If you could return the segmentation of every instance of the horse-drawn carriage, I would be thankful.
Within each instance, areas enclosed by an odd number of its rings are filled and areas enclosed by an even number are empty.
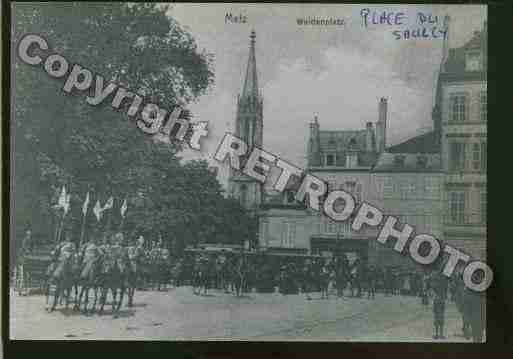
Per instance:
[[[14,277],[15,279],[14,288],[18,295],[26,295],[34,293],[39,293],[43,294],[46,281],[46,272],[52,260],[50,252],[52,251],[47,248],[42,248],[42,249],[21,255],[18,260],[18,263],[16,264]]]

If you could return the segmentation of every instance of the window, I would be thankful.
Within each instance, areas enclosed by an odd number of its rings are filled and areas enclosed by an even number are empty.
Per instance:
[[[350,233],[351,229],[350,221],[338,222],[333,221],[327,218],[326,218],[323,223],[323,228],[322,232],[326,234],[346,234]]]
[[[240,188],[240,202],[243,207],[246,207],[247,197],[247,188],[246,184],[242,184]]]
[[[485,172],[486,170],[486,142],[481,142],[483,143],[474,143],[472,146],[472,169],[475,171]]]
[[[467,115],[466,107],[467,103],[466,94],[453,94],[450,101],[451,109],[451,115],[450,120],[456,122],[462,122],[466,121]]]
[[[326,157],[326,162],[325,160],[326,166],[335,166],[335,155],[333,154],[327,154]]]
[[[296,233],[296,230],[295,223],[283,223],[282,242],[282,246],[287,248],[291,248],[294,247],[294,241]]]
[[[487,144],[486,142],[482,142],[481,145],[481,170],[482,172],[486,172],[487,170]]]
[[[414,183],[405,183],[402,189],[402,198],[405,199],[411,199],[415,198],[415,192],[416,188]]]
[[[481,121],[486,122],[487,120],[487,92],[485,91],[481,91],[480,94],[480,117]]]
[[[394,194],[394,184],[392,178],[388,177],[386,178],[385,178],[383,186],[383,197],[386,198],[392,198]]]
[[[480,193],[480,215],[481,223],[486,224],[487,222],[487,192],[486,188],[483,188]]]
[[[468,52],[466,55],[466,71],[479,71],[481,68],[481,54],[478,52]]]
[[[326,218],[325,222],[324,223],[324,231],[322,232],[329,234],[336,234],[337,232],[337,222],[331,220]]]
[[[459,191],[451,191],[449,194],[449,217],[452,223],[459,224],[465,224],[465,191],[461,190]]]
[[[436,177],[426,177],[424,181],[425,187],[425,195],[426,199],[438,199],[440,195],[440,183],[438,178]]]
[[[394,157],[394,164],[397,166],[404,166],[405,156],[403,155],[397,155],[395,156]]]
[[[481,155],[481,147],[479,143],[474,143],[472,147],[472,166],[473,170],[477,171],[480,170],[481,164],[481,159],[480,161]]]
[[[465,167],[465,144],[458,142],[450,143],[449,160],[449,171],[463,171]]]
[[[417,166],[422,169],[426,168],[427,166],[427,156],[423,155],[419,155],[418,157],[417,155]]]
[[[336,181],[331,180],[327,180],[329,181],[326,181],[328,188],[328,192],[335,190],[337,188],[337,184]]]

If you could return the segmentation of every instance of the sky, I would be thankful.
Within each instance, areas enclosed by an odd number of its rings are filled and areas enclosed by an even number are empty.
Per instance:
[[[194,36],[200,49],[214,54],[215,83],[208,93],[189,106],[193,114],[193,121],[209,121],[209,136],[203,140],[201,152],[186,150],[183,155],[185,159],[198,158],[208,159],[213,165],[220,165],[212,157],[225,132],[234,130],[237,95],[241,92],[248,59],[250,30],[256,30],[256,56],[259,86],[264,98],[263,131],[264,149],[303,168],[306,164],[306,147],[310,122],[316,114],[319,119],[321,130],[363,129],[367,121],[377,122],[379,97],[388,97],[387,145],[396,144],[432,128],[431,114],[435,82],[442,54],[443,42],[440,38],[397,40],[391,31],[419,28],[417,12],[438,16],[438,27],[443,28],[443,16],[447,14],[451,17],[448,40],[449,47],[459,47],[470,39],[474,31],[481,30],[487,14],[486,5],[403,5],[295,4],[174,4],[168,13]],[[363,8],[380,13],[384,11],[405,14],[400,25],[383,24],[364,26],[360,13]],[[342,19],[345,25],[298,25],[296,19],[309,17]],[[225,15],[246,16],[246,23],[225,22]],[[227,167],[220,166],[220,182],[226,182]]]

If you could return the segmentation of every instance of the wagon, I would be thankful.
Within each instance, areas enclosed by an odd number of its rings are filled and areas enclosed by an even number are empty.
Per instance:
[[[15,291],[20,295],[27,295],[36,292],[42,293],[43,292],[46,280],[46,271],[52,260],[50,254],[38,253],[28,254],[21,257],[19,262],[16,267],[15,272]]]

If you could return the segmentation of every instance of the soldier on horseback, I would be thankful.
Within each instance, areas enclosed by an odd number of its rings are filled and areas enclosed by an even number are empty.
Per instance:
[[[90,237],[88,241],[80,248],[80,261],[79,272],[80,270],[78,281],[82,286],[78,300],[78,301],[75,305],[75,309],[79,310],[82,298],[85,294],[84,310],[87,314],[87,306],[89,299],[89,289],[94,288],[95,300],[91,310],[94,310],[98,297],[97,295],[100,264],[103,252],[98,244],[98,232],[96,231],[94,235]]]
[[[48,303],[50,292],[50,286],[52,283],[56,285],[54,296],[54,302],[50,310],[51,311],[55,310],[59,296],[64,294],[65,290],[70,287],[72,276],[72,268],[73,260],[76,248],[74,244],[71,240],[71,235],[68,231],[61,242],[57,244],[51,254],[53,259],[47,271],[48,278],[47,291],[47,303]],[[66,299],[66,307],[68,306],[69,300],[69,290]]]
[[[102,291],[100,313],[103,312],[103,308],[106,302],[109,289],[111,290],[113,299],[112,304],[113,312],[119,311],[122,303],[126,286],[127,263],[128,261],[126,250],[122,245],[123,239],[123,233],[117,233],[113,238],[113,244],[109,245],[108,240],[103,247],[104,253],[104,259],[102,265]],[[119,302],[116,302],[118,292],[118,288],[120,292],[120,297]]]

